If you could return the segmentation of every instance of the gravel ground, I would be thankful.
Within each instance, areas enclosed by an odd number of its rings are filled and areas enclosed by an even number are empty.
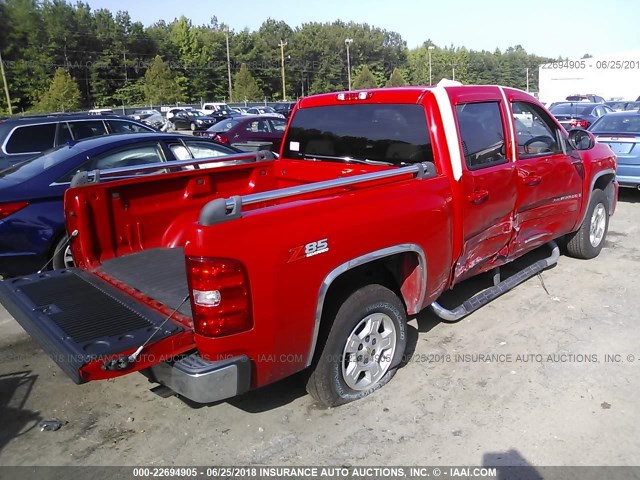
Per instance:
[[[74,385],[0,306],[0,465],[190,465],[306,464],[357,465],[425,464],[436,465],[636,465],[640,457],[640,411],[637,407],[640,396],[640,295],[640,193],[622,191],[618,211],[611,221],[607,246],[596,260],[581,261],[562,256],[557,266],[542,273],[543,283],[535,277],[455,325],[440,322],[428,311],[410,321],[410,359],[388,386],[362,401],[329,410],[319,408],[305,392],[302,378],[297,376],[226,402],[198,408],[175,397],[163,399],[150,392],[146,379],[137,373],[117,380]],[[57,432],[41,431],[37,424],[44,419],[59,419],[66,423]],[[469,288],[479,285],[478,279],[462,287]]]

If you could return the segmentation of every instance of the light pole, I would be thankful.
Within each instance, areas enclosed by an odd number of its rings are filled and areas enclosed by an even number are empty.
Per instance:
[[[529,93],[529,69],[527,66],[526,71],[526,92]]]
[[[279,44],[279,45],[281,49],[281,62],[282,84],[282,91],[283,101],[287,100],[286,99],[285,75],[284,60],[284,48],[287,44],[288,43],[282,40],[281,40]]]
[[[432,53],[431,53],[435,48],[435,47],[431,45],[427,47],[428,49],[429,70],[429,84],[430,86],[433,85],[432,78],[432,59],[431,57]]]
[[[231,68],[230,62],[229,43],[229,33],[228,30],[225,34],[226,40],[227,65],[228,74],[229,98],[229,103],[232,103],[232,89]]]
[[[5,73],[4,66],[2,59],[1,52],[0,54],[0,74],[2,77],[4,90],[5,92],[7,102],[7,106],[9,114],[10,115],[12,115],[12,109],[11,100]]]
[[[452,81],[455,81],[455,67],[459,64],[455,63],[452,63]]]
[[[345,39],[346,52],[347,56],[347,61],[348,81],[348,89],[350,92],[351,88],[351,81],[350,60],[350,55],[349,48],[350,44],[354,41],[350,38],[346,38],[348,39]]]

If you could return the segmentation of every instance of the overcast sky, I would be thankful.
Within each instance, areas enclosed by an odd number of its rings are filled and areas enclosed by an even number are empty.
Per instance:
[[[640,49],[640,34],[637,29],[640,16],[640,2],[633,0],[579,0],[493,1],[460,0],[432,3],[427,0],[360,0],[356,1],[336,0],[324,0],[320,3],[289,0],[231,1],[226,2],[207,0],[197,2],[172,0],[87,0],[93,9],[107,8],[114,12],[121,10],[128,11],[133,20],[149,25],[162,18],[168,22],[182,15],[192,20],[194,24],[206,24],[214,15],[233,30],[256,29],[269,17],[284,21],[293,28],[309,21],[331,22],[337,19],[365,23],[400,33],[411,49],[430,39],[439,46],[455,45],[477,50],[503,49],[520,44],[530,53],[552,57],[565,56],[578,58],[587,53],[598,55]]]

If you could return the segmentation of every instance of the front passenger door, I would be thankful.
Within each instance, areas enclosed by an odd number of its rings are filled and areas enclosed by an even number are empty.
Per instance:
[[[513,118],[517,146],[518,196],[515,218],[516,235],[511,251],[511,256],[516,256],[569,232],[575,224],[582,200],[582,178],[583,174],[582,161],[577,154],[571,155],[571,149],[562,130],[542,108],[525,98],[521,99],[512,98],[512,111],[525,113],[531,120],[531,126],[525,125],[518,116]]]

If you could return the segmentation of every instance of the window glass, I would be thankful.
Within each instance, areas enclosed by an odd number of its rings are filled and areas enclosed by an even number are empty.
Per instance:
[[[63,145],[54,149],[49,150],[35,157],[16,164],[0,172],[0,179],[7,181],[12,184],[19,183],[32,178],[40,174],[50,168],[57,165],[62,162],[67,160],[81,152],[78,147],[72,147],[67,145]]]
[[[57,144],[62,145],[74,140],[70,128],[66,122],[59,123],[58,133],[58,137]]]
[[[53,147],[56,133],[56,123],[34,125],[19,127],[13,131],[6,145],[6,152],[9,154],[32,153],[38,153],[49,149]]]
[[[518,154],[519,158],[529,158],[533,156],[562,153],[562,148],[558,141],[557,129],[548,115],[536,106],[525,102],[513,102],[512,107],[514,114],[514,119],[516,139],[518,146]],[[520,116],[514,112],[518,111],[523,112],[531,119],[530,124],[522,121]]]
[[[471,169],[482,168],[506,162],[504,136],[501,112],[498,102],[485,102],[456,105],[456,110],[463,152],[467,166]],[[528,115],[525,111],[521,115]]]
[[[222,133],[227,132],[241,122],[238,120],[229,119],[227,120],[223,120],[215,124],[206,130],[210,132]]]
[[[89,171],[97,169],[101,170],[139,165],[163,162],[165,161],[160,148],[157,144],[152,144],[140,145],[138,144],[107,153],[98,157],[89,160],[80,166],[59,179],[57,183],[63,183],[70,182],[72,178],[77,172],[84,171]]]
[[[153,129],[135,123],[123,121],[115,120],[108,120],[107,122],[110,128],[113,133],[143,133],[153,131]]]
[[[640,115],[636,114],[630,115],[622,115],[618,114],[604,117],[594,124],[591,129],[591,133],[621,133],[619,134],[627,133],[636,135],[640,135]]]
[[[69,122],[69,127],[72,133],[75,140],[78,140],[97,136],[101,136],[107,134],[104,124],[102,120],[97,120],[93,121],[83,121]]]
[[[282,120],[270,120],[271,125],[274,132],[284,132],[286,128],[286,121]]]
[[[251,122],[246,125],[245,129],[247,132],[260,133],[266,133],[271,132],[267,120],[257,120]]]
[[[298,110],[287,133],[283,155],[288,158],[297,158],[320,159],[343,161],[356,160],[367,160],[401,165],[429,161],[433,161],[429,132],[423,107],[419,105],[409,104],[347,104],[343,105],[315,107]]]
[[[228,155],[235,153],[235,151],[224,146],[208,142],[199,141],[187,141],[185,142],[193,156],[193,158],[198,159]]]

